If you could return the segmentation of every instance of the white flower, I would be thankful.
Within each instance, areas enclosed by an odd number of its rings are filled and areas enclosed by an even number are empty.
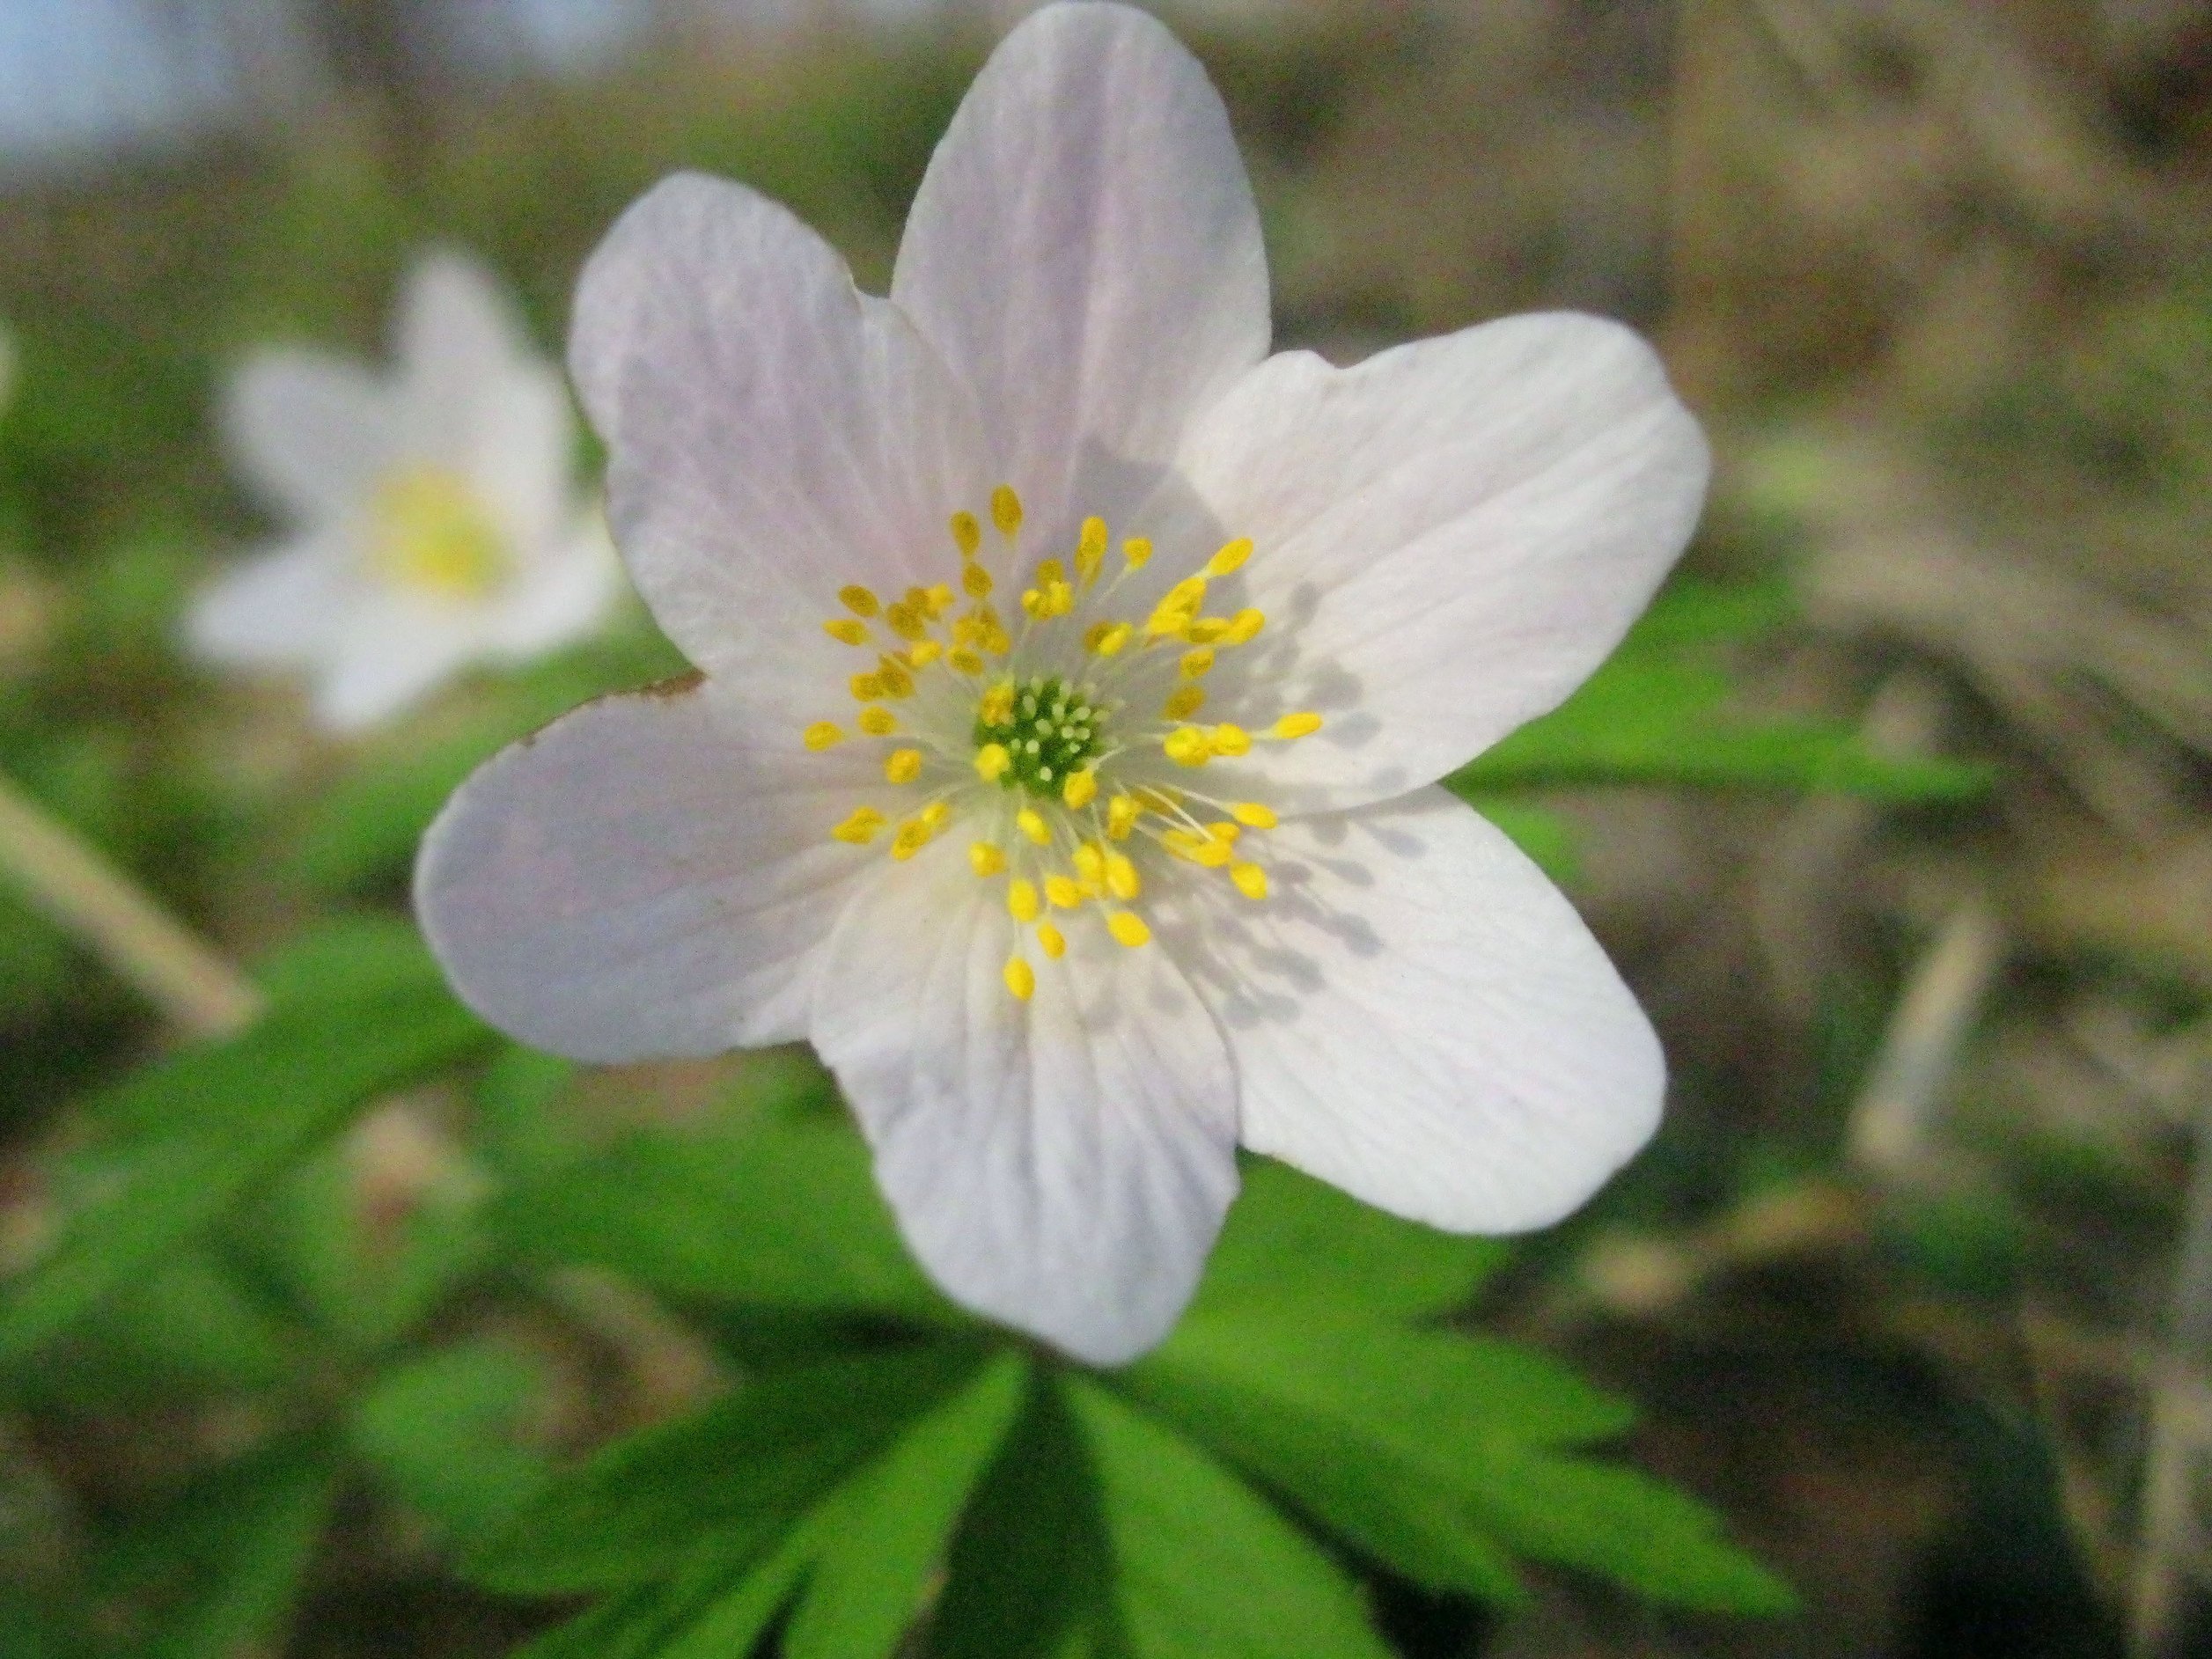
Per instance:
[[[1008,37],[967,96],[920,188],[887,301],[857,294],[836,254],[776,204],[698,176],[669,180],[628,210],[582,277],[570,366],[610,450],[612,520],[637,585],[701,678],[583,708],[488,764],[454,798],[424,844],[416,893],[426,931],[463,997],[510,1032],[570,1056],[609,1061],[811,1039],[849,1095],[908,1244],[952,1296],[1089,1361],[1119,1362],[1159,1340],[1187,1298],[1235,1186],[1239,1140],[1397,1213],[1457,1230],[1545,1225],[1583,1200],[1654,1128],[1664,1062],[1642,1012],[1571,907],[1503,836],[1434,781],[1563,696],[1609,652],[1687,541],[1706,482],[1706,446],[1647,347],[1619,326],[1578,315],[1516,317],[1336,370],[1306,352],[1272,356],[1260,230],[1220,102],[1194,61],[1143,13],[1088,3],[1045,8]]]
[[[415,264],[397,313],[397,372],[386,378],[354,362],[301,349],[264,349],[247,360],[229,387],[224,432],[241,472],[292,531],[280,546],[219,578],[198,598],[187,619],[187,640],[202,657],[234,665],[305,669],[313,679],[315,715],[333,730],[356,730],[388,718],[474,661],[521,661],[592,632],[620,594],[621,575],[599,515],[571,491],[574,418],[556,366],[534,352],[493,277],[454,253],[432,253]]]

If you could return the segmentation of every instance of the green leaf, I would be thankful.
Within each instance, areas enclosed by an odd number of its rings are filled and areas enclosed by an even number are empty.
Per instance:
[[[1568,887],[1580,877],[1577,837],[1574,826],[1563,817],[1522,796],[1490,794],[1478,790],[1461,790],[1461,797],[1500,830],[1554,883]]]
[[[548,1178],[580,1154],[576,1140],[553,1115],[552,1107],[573,1080],[577,1069],[571,1061],[518,1045],[503,1046],[486,1067],[474,1094],[477,1148],[492,1172],[505,1183],[518,1184]]]
[[[1194,1304],[1194,1311],[1290,1306],[1330,1309],[1385,1319],[1413,1319],[1466,1305],[1511,1252],[1504,1241],[1450,1235],[1389,1215],[1284,1164],[1255,1157],[1245,1164],[1242,1192],[1231,1208]]]
[[[495,1529],[544,1488],[550,1476],[544,1459],[523,1443],[522,1429],[533,1405],[547,1385],[540,1366],[495,1339],[477,1338],[409,1358],[386,1373],[352,1408],[348,1432],[352,1448],[399,1498],[455,1540],[481,1537]]]
[[[498,1227],[516,1252],[544,1260],[604,1265],[663,1295],[747,1309],[903,1316],[947,1326],[968,1325],[921,1276],[898,1239],[858,1137],[841,1123],[772,1122],[731,1133],[690,1136],[644,1131],[511,1195],[497,1206]]]
[[[319,1439],[303,1438],[278,1442],[197,1483],[165,1511],[146,1521],[111,1548],[100,1568],[109,1588],[151,1607],[145,1634],[131,1649],[151,1659],[225,1659],[263,1646],[275,1649],[327,1517],[334,1487],[334,1466],[327,1446]]]
[[[1008,1351],[990,1360],[964,1390],[913,1423],[879,1462],[852,1481],[834,1502],[835,1515],[823,1528],[819,1557],[784,1637],[784,1659],[875,1659],[892,1651],[923,1600],[930,1575],[977,1481],[1001,1444],[1023,1399],[1028,1367],[1020,1355]]]
[[[1798,1601],[1788,1584],[1723,1537],[1721,1520],[1710,1509],[1688,1495],[1624,1465],[1556,1456],[1533,1449],[1485,1457],[1468,1487],[1482,1518],[1518,1549],[1533,1557],[1596,1572],[1650,1599],[1703,1611],[1773,1616],[1795,1611]]]
[[[1246,1486],[1189,1442],[1133,1411],[1094,1384],[1072,1374],[1063,1381],[1070,1406],[1095,1458],[1104,1523],[1113,1562],[1113,1602],[1122,1641],[1133,1659],[1388,1659],[1389,1652],[1370,1624],[1357,1588],[1339,1567]]]
[[[893,1441],[904,1426],[973,1375],[983,1351],[971,1344],[939,1344],[902,1348],[797,1367],[760,1376],[696,1416],[631,1435],[559,1478],[464,1565],[469,1575],[489,1589],[521,1594],[554,1594],[630,1586],[666,1574],[702,1541],[740,1563],[765,1552],[827,1493]]]
[[[151,1141],[135,1149],[73,1212],[51,1251],[0,1295],[0,1366],[14,1364],[121,1288],[147,1274],[195,1237],[253,1189],[344,1123],[366,1099],[411,1085],[467,1055],[483,1041],[482,1027],[442,991],[388,995],[364,1004],[294,1010],[279,1006],[236,1039],[189,1050],[143,1069],[92,1105],[95,1119],[158,1127]]]

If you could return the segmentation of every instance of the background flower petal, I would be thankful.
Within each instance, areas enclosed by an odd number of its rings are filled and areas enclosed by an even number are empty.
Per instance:
[[[404,434],[395,396],[367,368],[343,358],[305,349],[264,347],[249,354],[226,385],[222,416],[225,440],[236,467],[268,505],[304,527],[320,525],[354,511],[399,451]]]
[[[349,613],[315,666],[312,706],[317,719],[329,730],[343,732],[363,731],[384,723],[425,698],[482,653],[483,617],[474,607],[465,610],[356,584],[349,598]]]
[[[305,537],[249,558],[214,578],[195,598],[186,617],[186,639],[194,652],[206,660],[250,666],[289,665],[318,659],[344,622],[353,591],[346,578],[351,555],[349,544],[342,537],[328,532]]]
[[[830,841],[827,829],[882,786],[878,768],[856,752],[805,752],[795,734],[765,733],[709,680],[588,703],[487,763],[452,798],[426,836],[416,871],[416,907],[431,945],[462,998],[498,1027],[548,1051],[596,1062],[714,1052],[799,1037],[819,953],[864,853]]]
[[[1628,328],[1594,317],[1552,312],[1510,318],[1391,350],[1341,371],[1308,353],[1283,353],[1256,370],[1204,418],[1184,453],[1185,473],[1224,527],[1257,543],[1238,589],[1224,584],[1217,607],[1252,602],[1269,617],[1262,642],[1224,664],[1224,691],[1238,677],[1253,692],[1242,703],[1255,725],[1280,708],[1316,708],[1329,718],[1322,733],[1265,758],[1290,804],[1334,808],[1388,797],[1436,779],[1562,700],[1609,654],[1688,541],[1702,502],[1709,463],[1704,438],[1649,346]]]
[[[958,572],[947,518],[957,507],[983,507],[972,415],[930,349],[893,306],[857,294],[838,254],[783,209],[744,187],[693,174],[666,180],[626,212],[588,264],[578,293],[570,361],[587,409],[610,447],[610,521],[636,583],[663,628],[693,661],[721,676],[745,674],[751,696],[779,700],[805,719],[839,712],[844,676],[864,664],[827,645],[819,628],[843,584],[926,585]]]
[[[1255,906],[1217,885],[1178,895],[1179,914],[1160,933],[1219,1017],[1238,1070],[1243,1141],[1393,1213],[1456,1231],[1508,1232],[1547,1225],[1573,1209],[1645,1142],[1658,1121],[1665,1060],[1642,1011],[1570,904],[1501,832],[1442,789],[1425,789],[1385,806],[1289,821],[1267,837],[1272,895]]]
[[[1235,1188],[1233,1077],[1217,1029],[1175,966],[1159,950],[1113,944],[1094,914],[1064,922],[1069,950],[1056,964],[1030,948],[1038,986],[1027,1004],[1012,999],[1002,978],[1015,930],[1004,910],[967,870],[964,839],[954,834],[906,865],[886,866],[844,915],[823,972],[812,1021],[812,1039],[838,1076],[875,1151],[877,1173],[915,1254],[954,1299],[1094,1363],[1120,1363],[1161,1340],[1189,1297]]]
[[[999,468],[1029,500],[1040,544],[1068,542],[1081,515],[1121,511],[1099,460],[1166,461],[1187,421],[1265,354],[1270,334],[1267,269],[1256,209],[1221,101],[1196,62],[1156,19],[1126,6],[1048,6],[1010,33],[974,84],[931,161],[908,220],[891,293],[973,390]],[[1094,473],[1081,502],[1072,499],[1080,471]]]
[[[509,594],[503,595],[484,620],[485,642],[490,650],[517,659],[526,659],[591,634],[617,602],[624,586],[621,566],[596,510],[572,523],[566,536],[548,547]]]

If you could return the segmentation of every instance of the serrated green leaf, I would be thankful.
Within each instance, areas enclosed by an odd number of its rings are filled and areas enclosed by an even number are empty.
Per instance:
[[[489,1534],[542,1490],[551,1475],[544,1458],[524,1444],[521,1430],[533,1402],[547,1385],[540,1366],[494,1339],[478,1338],[411,1357],[386,1373],[354,1406],[348,1422],[349,1442],[369,1467],[401,1500],[455,1540]]]
[[[225,1659],[268,1642],[282,1631],[327,1519],[334,1490],[334,1466],[327,1445],[315,1437],[278,1442],[195,1484],[165,1511],[148,1520],[112,1547],[100,1568],[107,1587],[146,1607],[143,1634],[132,1648],[151,1659]]]
[[[783,1659],[876,1659],[892,1651],[922,1602],[930,1576],[977,1481],[1003,1440],[1024,1397],[1027,1365],[1010,1351],[991,1359],[965,1389],[912,1423],[879,1462],[854,1480],[834,1501],[834,1514],[822,1528],[820,1553],[784,1636]]]
[[[970,1377],[984,1355],[976,1345],[948,1343],[900,1348],[793,1368],[750,1380],[735,1394],[691,1418],[632,1435],[555,1480],[463,1565],[468,1575],[489,1589],[521,1594],[554,1594],[621,1588],[664,1575],[703,1543],[739,1564],[767,1552],[827,1494],[892,1442],[904,1426]]]
[[[1773,1616],[1794,1611],[1797,1597],[1783,1581],[1725,1538],[1719,1516],[1700,1501],[1630,1467],[1526,1449],[1486,1456],[1469,1479],[1467,1491],[1483,1519],[1516,1548],[1532,1556],[1599,1574],[1650,1599],[1703,1611]]]
[[[641,1133],[509,1196],[496,1207],[498,1230],[517,1252],[540,1260],[600,1264],[664,1295],[746,1309],[890,1314],[948,1325],[969,1325],[922,1278],[898,1239],[858,1138],[841,1124],[769,1121],[736,1133],[689,1136],[657,1131]]]
[[[1339,1190],[1272,1160],[1253,1158],[1246,1163],[1242,1190],[1228,1216],[1194,1303],[1194,1312],[1291,1306],[1331,1310],[1381,1319],[1414,1319],[1465,1306],[1511,1252],[1505,1241],[1444,1234],[1363,1205]]]
[[[408,1086],[467,1056],[484,1040],[482,1027],[441,989],[433,994],[391,994],[365,1004],[292,1010],[278,1007],[238,1039],[188,1050],[135,1074],[91,1106],[95,1119],[156,1127],[155,1136],[116,1164],[103,1187],[77,1205],[52,1250],[0,1294],[0,1366],[12,1364],[195,1238],[248,1192],[345,1122],[365,1100]]]
[[[1070,1375],[1062,1383],[1095,1461],[1104,1524],[1113,1562],[1112,1596],[1120,1639],[1134,1659],[1389,1659],[1389,1651],[1371,1625],[1358,1589],[1341,1568],[1253,1491],[1193,1444],[1131,1409],[1084,1377]]]

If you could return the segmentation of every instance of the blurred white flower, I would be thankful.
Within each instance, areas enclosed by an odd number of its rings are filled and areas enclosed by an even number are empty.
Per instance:
[[[1400,1214],[1455,1230],[1510,1230],[1547,1223],[1585,1199],[1652,1131],[1665,1068],[1648,1022],[1570,906],[1502,834],[1434,781],[1568,694],[1613,647],[1689,537],[1708,476],[1706,445],[1647,347],[1619,326],[1580,315],[1523,316],[1394,350],[1342,371],[1302,351],[1272,356],[1260,229],[1221,104],[1195,62],[1143,12],[1086,4],[1043,9],[1000,47],[952,122],[914,204],[888,301],[858,295],[836,254],[781,208],[738,186],[680,176],[635,205],[590,263],[579,291],[570,364],[611,453],[610,510],[634,580],[700,679],[580,709],[480,770],[429,834],[416,879],[423,922],[460,994],[497,1025],[550,1050],[606,1061],[811,1038],[847,1091],[909,1244],[952,1296],[1092,1362],[1121,1362],[1161,1338],[1190,1294],[1235,1186],[1239,1139]]]
[[[411,270],[397,310],[397,371],[386,377],[352,361],[303,349],[264,349],[247,359],[230,385],[224,415],[226,439],[240,471],[291,532],[276,547],[216,580],[196,600],[187,620],[189,642],[206,659],[242,666],[300,669],[312,677],[316,716],[333,730],[354,730],[387,719],[473,662],[524,660],[592,632],[621,591],[621,574],[598,510],[572,488],[574,419],[557,366],[535,352],[496,281],[470,260],[434,252]]]

